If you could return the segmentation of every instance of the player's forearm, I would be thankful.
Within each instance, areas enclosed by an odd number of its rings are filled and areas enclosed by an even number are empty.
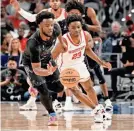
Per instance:
[[[86,48],[86,53],[88,57],[89,57],[95,61],[100,65],[104,64],[103,63],[103,61],[93,52],[91,48],[87,49]]]
[[[58,38],[59,40],[60,45],[61,43],[61,53],[62,53],[66,52],[68,48],[64,41],[62,37],[62,36],[61,34]]]
[[[41,68],[33,68],[34,73],[37,75],[42,76],[46,76],[50,75],[50,71],[49,73],[48,70]]]
[[[52,59],[53,58],[55,61],[57,59],[60,54],[60,53],[54,50],[51,52]]]
[[[62,39],[62,38],[59,40],[60,42],[59,41],[51,52],[52,57],[54,60],[57,59],[60,54],[61,53],[65,53],[67,50],[67,46],[63,40]]]
[[[30,22],[35,22],[36,20],[36,14],[32,14],[26,11],[21,8],[18,12],[19,12],[20,15],[24,17],[24,18]]]
[[[101,32],[101,26],[97,25],[87,25],[89,30],[95,32]]]

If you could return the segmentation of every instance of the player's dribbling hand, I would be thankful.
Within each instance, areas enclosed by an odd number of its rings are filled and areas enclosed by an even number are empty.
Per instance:
[[[110,63],[108,62],[104,62],[104,60],[102,65],[104,68],[108,68],[109,72],[110,71],[112,67]]]
[[[47,69],[49,74],[51,75],[56,71],[57,67],[58,66],[52,66],[51,62],[50,61],[48,65],[47,63]]]

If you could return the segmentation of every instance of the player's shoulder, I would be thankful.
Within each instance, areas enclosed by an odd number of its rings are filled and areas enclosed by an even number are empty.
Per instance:
[[[49,7],[48,9],[44,9],[40,11],[42,12],[43,11],[48,11]]]
[[[95,10],[91,7],[88,7],[87,10],[86,14],[87,12],[88,16],[93,17],[91,16],[96,16]]]
[[[89,39],[91,39],[91,34],[87,31],[83,31],[85,38],[88,42]]]
[[[65,11],[65,8],[60,8],[64,11]]]
[[[91,34],[87,31],[83,31],[84,35],[87,37],[91,36],[89,35]]]
[[[66,33],[62,36],[65,40],[68,36],[68,33],[68,32]]]
[[[35,46],[35,45],[39,44],[38,38],[39,36],[38,32],[39,33],[37,30],[29,39],[28,38],[27,45],[31,46],[30,45],[34,46],[33,45]]]
[[[36,38],[40,37],[39,36],[39,30],[38,30],[32,34],[29,38],[28,40]]]
[[[67,44],[68,42],[67,41],[67,36],[68,38],[67,34],[69,33],[65,33],[62,37],[63,41]]]
[[[64,13],[65,17],[67,17],[67,13],[65,9],[66,8],[60,8],[62,9],[62,13]]]

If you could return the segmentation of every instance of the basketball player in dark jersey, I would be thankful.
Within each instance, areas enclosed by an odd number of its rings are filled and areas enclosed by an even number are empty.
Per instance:
[[[27,45],[23,55],[23,64],[30,80],[34,88],[36,88],[40,94],[40,98],[41,102],[48,112],[50,117],[48,124],[49,125],[57,125],[57,122],[56,115],[53,109],[52,104],[52,100],[49,90],[53,91],[57,93],[62,91],[63,89],[63,87],[58,79],[59,79],[59,74],[58,70],[54,61],[51,57],[51,51],[55,45],[56,39],[61,35],[60,28],[57,24],[54,24],[54,16],[52,13],[44,11],[43,11],[37,15],[36,18],[36,22],[39,27],[39,30],[34,33],[29,39],[27,43]]]
[[[104,101],[105,99],[106,108],[105,106],[106,110],[110,113],[107,114],[107,118],[110,119],[111,119],[111,114],[113,109],[111,108],[113,108],[111,102],[109,98],[108,92],[108,88],[104,77],[100,67],[101,66],[96,63],[98,62],[96,62],[90,58],[88,57],[86,57],[89,67],[94,70],[94,71],[96,75],[99,80],[99,83],[104,95]],[[94,10],[95,9],[93,9],[89,7],[85,7],[85,13],[83,18],[88,27],[93,38],[97,38],[96,41],[97,39],[100,40],[98,38],[99,34],[97,34],[101,31],[101,27],[99,21],[97,19],[96,14]],[[84,0],[77,0],[79,1],[83,4],[84,4]],[[94,48],[93,49],[94,51]]]
[[[53,13],[55,17],[55,21],[57,21],[57,22],[62,20],[65,19],[66,15],[65,9],[61,8],[60,9],[61,1],[59,0],[50,0],[49,3],[51,8],[40,10],[42,11],[46,11],[51,12]],[[29,79],[27,79],[27,81],[29,84],[29,88],[28,90],[30,95],[29,99],[25,105],[19,107],[20,110],[37,110],[37,107],[35,101],[36,101],[36,97],[38,93],[36,89],[32,88],[31,84]],[[32,14],[26,11],[21,8],[18,1],[16,0],[10,0],[10,4],[15,8],[17,12],[30,22],[35,22],[36,18],[36,15],[38,14]],[[54,105],[56,106],[60,104],[61,105],[56,99],[53,104]],[[60,40],[63,38],[59,37]]]

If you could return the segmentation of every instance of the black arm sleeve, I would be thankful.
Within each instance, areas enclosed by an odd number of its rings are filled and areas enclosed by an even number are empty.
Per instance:
[[[62,32],[60,26],[57,22],[55,25],[54,23],[54,34],[57,38]]]
[[[37,63],[41,62],[40,59],[40,50],[38,44],[39,44],[36,40],[32,39],[29,39],[27,43],[28,47],[28,51],[30,55],[31,64],[32,63]]]

